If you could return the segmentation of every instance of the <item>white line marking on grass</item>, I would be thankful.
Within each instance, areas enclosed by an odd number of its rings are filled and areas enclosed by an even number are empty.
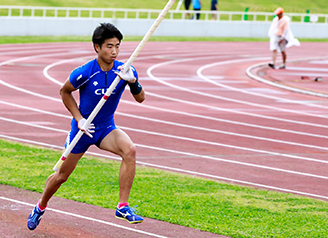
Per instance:
[[[89,217],[73,213],[69,212],[66,212],[61,210],[55,209],[49,207],[48,206],[47,211],[51,211],[69,216],[71,216],[82,219],[88,220],[94,222],[101,223],[107,225],[108,225],[122,229],[128,230],[134,232],[144,234],[149,236],[162,238],[166,238],[167,237],[163,236],[148,232],[132,228],[105,221]],[[0,199],[16,203],[28,206],[33,207],[36,205],[17,200],[1,196],[0,195]]]

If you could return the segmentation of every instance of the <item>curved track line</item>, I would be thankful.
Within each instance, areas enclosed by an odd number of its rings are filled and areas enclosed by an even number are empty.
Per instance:
[[[73,60],[78,59],[76,58],[72,59],[62,60],[51,64],[44,68],[43,73],[47,79],[48,78],[51,81],[59,85],[62,85],[63,83],[50,76],[48,73],[48,70],[53,67],[64,63]],[[226,64],[233,62],[234,63],[241,61],[245,61],[245,59],[241,60],[234,60],[221,62],[217,62],[217,63]],[[288,120],[289,122],[293,122],[300,123],[299,121],[294,121]],[[157,95],[152,93],[147,92],[147,94],[153,95]],[[185,61],[186,59],[181,60],[181,59],[179,60],[173,60],[176,61]],[[175,100],[181,102],[185,102],[187,101],[181,100]],[[326,126],[321,125],[321,127],[325,127]],[[326,118],[328,117],[324,116],[322,117]],[[315,124],[315,126],[318,126],[318,124]],[[307,104],[302,104],[305,105],[309,105]],[[243,113],[241,112],[236,112],[239,113]],[[221,109],[219,110],[223,110],[225,109]],[[257,115],[259,114],[255,114],[253,115]],[[314,115],[316,114],[312,114],[310,115]],[[313,124],[309,124],[312,125],[313,127]],[[189,59],[188,59],[186,60],[191,60]],[[165,82],[163,81],[162,81],[160,82]],[[218,108],[216,107],[215,107],[216,109]],[[328,126],[326,127],[327,129],[328,127]],[[167,99],[169,98],[168,96]],[[248,58],[247,60],[249,60]],[[194,104],[193,102],[192,104]],[[310,105],[312,105],[311,103]],[[305,132],[304,134],[306,134]]]
[[[230,123],[234,124],[247,126],[264,129],[278,131],[296,134],[303,135],[314,136],[312,137],[328,138],[328,137],[320,135],[309,133],[293,131],[285,129],[281,129],[277,128],[262,126],[246,123],[239,122],[235,122],[230,120],[218,119],[220,118],[207,117],[189,113],[182,113],[183,115],[187,115],[212,120]],[[57,98],[49,97],[49,96],[37,93],[24,89],[12,85],[7,83],[0,79],[0,84],[18,91],[29,94],[35,96],[55,101],[62,102],[61,99]],[[147,92],[147,94],[156,97],[162,98],[168,100],[194,105],[195,104],[188,101],[172,98],[164,96],[160,96],[160,95]],[[167,111],[181,114],[181,112],[179,112],[171,110],[167,110]],[[134,105],[146,107],[150,108],[150,106],[141,105],[137,104],[134,104]],[[129,103],[129,101],[123,100],[122,101],[122,102],[127,103]],[[165,110],[163,109],[157,108],[157,109],[153,107],[153,109],[160,110]]]
[[[196,60],[200,58],[191,58],[193,59],[187,58],[189,59],[182,59],[174,60],[157,64],[154,65],[147,70],[147,74],[153,79],[165,85],[189,92],[190,92],[219,99],[233,102],[243,104],[270,109],[287,112],[316,117],[327,119],[327,116],[320,115],[308,113],[274,107],[253,103],[246,102],[219,96],[188,89],[183,88],[163,81],[155,77],[151,72],[154,68],[163,66],[164,65],[177,63],[182,62]],[[43,69],[43,73],[48,79],[58,84],[63,84],[51,77],[47,72],[51,68],[58,65],[68,62],[75,59],[68,59],[66,60],[62,60],[49,65]],[[267,59],[263,57],[261,58],[242,59],[234,60],[230,60],[221,62],[217,62],[211,65],[218,65],[231,64],[243,62]],[[289,122],[314,126],[315,125],[305,122],[295,121],[293,120],[288,120]],[[200,77],[207,81],[212,82],[212,80],[208,80],[200,74]],[[320,125],[316,124],[315,126],[321,127],[328,128],[328,126]],[[200,57],[203,59],[209,57]],[[281,120],[280,118],[276,118],[277,120]],[[233,90],[235,88],[229,87]],[[294,104],[296,102],[291,100]],[[315,106],[317,105],[311,104],[310,105]],[[304,105],[308,105],[310,104],[301,104]],[[250,91],[249,94],[253,94]],[[253,95],[257,95],[254,92]],[[258,115],[257,113],[253,115]],[[286,120],[288,119],[284,119],[282,120]],[[285,100],[288,101],[288,99]],[[198,74],[198,69],[197,72]],[[279,98],[274,98],[277,99]],[[240,113],[242,112],[237,112]]]
[[[273,81],[266,80],[258,76],[254,75],[251,71],[256,68],[266,65],[268,64],[263,62],[251,66],[246,69],[246,73],[249,77],[258,81],[266,84],[269,85],[280,88],[298,93],[306,94],[308,95],[320,97],[324,98],[328,98],[328,95],[316,92],[311,92],[313,91],[299,89],[294,87],[290,87],[286,85],[281,84],[272,82]],[[327,56],[323,57],[322,57],[303,59],[304,60],[314,60],[327,59]]]
[[[232,87],[228,85],[223,84],[210,79],[202,74],[202,71],[208,68],[214,67],[215,66],[219,66],[227,64],[231,62],[232,62],[233,64],[234,60],[230,61],[220,62],[217,62],[200,67],[197,71],[197,75],[201,78],[208,82],[221,87],[235,91],[255,96],[278,100],[281,100],[281,97],[272,96],[258,93],[252,92],[237,88]],[[299,101],[288,99],[282,99],[285,101],[291,103],[303,105],[320,108],[328,109],[328,107],[322,106],[322,105],[307,103],[302,102],[304,101]],[[247,68],[246,72],[247,74],[250,78],[257,77],[248,71],[252,70],[253,68],[251,65],[250,70]],[[260,63],[262,64],[255,64],[259,66],[264,66],[264,63]],[[266,63],[265,63],[266,66],[268,64]],[[263,80],[260,81],[263,82]],[[249,75],[248,72],[250,73]]]
[[[158,78],[152,74],[152,70],[159,67],[166,65],[175,63],[181,61],[190,61],[196,59],[192,58],[194,59],[177,60],[156,64],[147,69],[147,73],[149,77],[158,82],[170,87],[183,91],[190,93],[196,94],[213,98],[232,102],[236,103],[243,104],[250,106],[259,107],[265,108],[273,110],[286,112],[315,117],[326,118],[328,117],[319,115],[300,112],[292,110],[283,109],[259,104],[246,102],[234,99],[228,98],[207,93],[201,92],[187,88],[185,88],[169,83]],[[328,128],[328,126],[323,125],[319,124],[314,124],[306,122],[297,121],[293,120],[285,119],[257,114],[238,111],[205,105],[200,103],[193,102],[192,104],[217,110],[221,110],[229,112],[241,114],[251,116],[280,121],[289,122],[297,124],[312,126],[317,127]],[[257,58],[253,59],[248,59],[248,61],[253,61]],[[262,58],[258,58],[258,60]]]

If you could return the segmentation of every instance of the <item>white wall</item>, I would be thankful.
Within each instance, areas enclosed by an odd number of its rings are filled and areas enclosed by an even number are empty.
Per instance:
[[[102,22],[110,22],[117,26],[125,36],[143,36],[154,22],[154,20],[138,19],[102,19],[94,18],[90,19],[86,18],[44,18],[40,17],[36,18],[26,17],[0,17],[0,36],[15,36],[38,35],[48,36],[61,35],[90,36],[95,28]],[[270,22],[236,21],[232,21],[178,20],[163,20],[154,34],[158,36],[192,36],[215,37],[267,37],[267,33],[270,26]],[[311,23],[291,23],[291,27],[295,37],[302,38],[328,38],[328,24],[319,23],[315,24]]]

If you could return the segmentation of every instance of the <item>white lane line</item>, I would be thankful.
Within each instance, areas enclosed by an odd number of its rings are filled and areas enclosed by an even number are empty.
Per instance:
[[[249,116],[271,120],[286,122],[291,123],[304,125],[309,126],[324,128],[328,128],[328,126],[321,124],[317,124],[306,122],[298,121],[287,119],[268,116],[252,113],[224,108],[220,108],[218,107],[200,103],[188,101],[182,99],[178,99],[166,96],[162,96],[158,94],[150,93],[152,92],[147,91],[147,95],[149,95],[167,100],[175,101],[181,103],[204,108],[209,108],[207,109],[221,111]],[[328,119],[328,118],[326,116],[324,117]]]
[[[277,100],[281,100],[281,97],[276,97],[263,94],[257,93],[247,90],[242,90],[227,86],[216,80],[212,80],[207,77],[202,76],[202,75],[199,68],[199,70],[197,70],[198,77],[192,76],[189,79],[189,81],[192,80],[200,81],[199,77],[200,78],[204,79],[209,82],[217,85],[227,89],[238,91],[248,94],[263,97],[269,98]],[[55,79],[48,74],[48,70],[53,67],[64,63],[68,61],[79,59],[80,58],[74,58],[66,60],[61,60],[49,65],[45,68],[44,67],[43,73],[45,77],[57,84],[62,85],[62,82],[59,81]],[[201,67],[201,71],[206,68],[211,67],[215,65],[222,65],[241,62],[254,60],[254,58],[250,59],[243,59],[233,60],[223,61]],[[287,102],[304,105],[312,107],[317,107],[321,108],[328,109],[328,107],[323,106],[321,105],[306,103],[303,102],[305,101],[299,101],[287,99],[284,100]],[[167,77],[165,78],[161,77],[164,81],[173,80],[180,80],[181,78],[174,79]],[[328,118],[325,116],[318,116],[318,114],[309,114],[309,115],[313,116]],[[211,77],[215,77],[215,79],[219,78],[220,79],[224,77],[220,76],[213,76]],[[149,59],[149,57],[143,57],[143,59]],[[226,82],[230,82],[231,84],[231,80],[229,81],[223,81]],[[298,113],[303,113],[301,112],[295,111]],[[184,59],[178,59],[181,60],[186,60]],[[151,80],[153,79],[149,78],[147,78]],[[242,81],[245,82],[247,81]]]
[[[297,159],[306,160],[310,160],[316,162],[324,163],[328,163],[328,161],[318,160],[310,158],[303,157],[299,156],[284,154],[273,152],[261,150],[257,150],[245,147],[242,147],[224,144],[218,143],[216,143],[216,145],[230,148],[239,149],[243,150],[268,154],[280,156]],[[47,127],[39,125],[31,124],[30,124],[26,122],[18,121],[1,117],[0,118],[1,120],[14,122],[17,123],[29,126],[31,126],[43,129],[47,129]],[[209,144],[213,144],[214,142],[199,141],[195,140],[195,142],[200,142]],[[154,132],[140,131],[143,133],[156,133]],[[58,130],[51,127],[49,127],[50,129],[48,130],[52,130],[56,131]],[[60,132],[68,133],[68,131],[61,130],[63,131]],[[192,140],[194,139],[186,138],[184,139],[187,140]],[[170,135],[164,135],[168,137]],[[131,130],[133,129],[128,128]],[[179,137],[174,137],[177,138]]]
[[[311,76],[315,77],[316,76],[327,77],[328,75],[328,74],[320,73],[314,73],[316,72],[310,73],[304,73],[298,72],[294,73],[290,72],[275,72],[274,75],[284,75],[299,76],[299,77],[302,76]],[[302,80],[306,81],[306,79],[300,79],[300,82],[302,82]],[[295,80],[294,78],[293,80]]]
[[[321,163],[328,163],[328,161],[320,160],[309,158],[279,153],[268,151],[252,149],[247,147],[242,147],[226,144],[212,142],[208,141],[196,140],[191,138],[181,137],[153,132],[141,130],[138,130],[138,132],[143,133],[156,135],[161,136],[170,137],[170,136],[176,139],[188,140],[190,141],[202,143],[213,144],[224,147],[249,151],[260,153],[275,155],[310,161]],[[126,116],[140,119],[144,120],[148,120],[160,123],[163,123],[185,127],[192,129],[200,129],[212,132],[217,132],[217,130],[185,125],[176,123],[154,119],[137,116],[123,113],[117,112],[118,115]],[[32,107],[18,106],[17,104],[7,103],[0,100],[0,103],[25,109],[26,110],[30,110],[45,114],[48,114],[54,116],[71,119],[73,117],[57,113],[48,112],[43,110],[31,108]],[[324,150],[328,150],[328,148],[324,147],[309,145],[302,144],[284,141],[272,140],[272,142],[283,143],[311,148]],[[1,120],[12,122],[29,126],[37,127],[43,129],[47,129],[48,127],[21,121],[18,121],[11,119],[0,117]],[[249,136],[249,138],[256,139],[262,139],[253,136]],[[237,135],[242,136],[236,133],[231,133],[232,135]],[[132,130],[134,129],[125,127],[128,130]],[[221,133],[225,133],[230,134],[230,133],[224,132],[218,131]],[[67,133],[68,131],[63,130],[62,132]],[[265,139],[270,141],[270,139],[264,138]],[[49,126],[50,130],[53,128]],[[58,129],[53,129],[56,131]]]
[[[70,54],[87,54],[83,51],[73,51],[69,52],[53,53],[35,55],[31,56],[29,56],[17,58],[12,59],[1,62],[0,61],[0,66],[1,66],[14,63],[14,62],[23,61],[28,61],[32,59],[43,58],[48,57],[61,56],[65,56],[69,53]]]
[[[45,53],[49,54],[51,52],[70,52],[68,53],[75,52],[72,54],[77,53],[88,54],[92,55],[94,53],[90,50],[91,51],[84,50],[80,50],[62,49],[63,48],[56,49],[50,48],[44,49],[44,47],[41,49],[25,50],[26,49],[14,52],[9,50],[8,52],[1,52],[1,56],[7,55],[12,56],[17,55],[21,56],[21,55],[33,53],[34,54],[36,50],[37,50],[38,54]]]
[[[309,71],[324,72],[328,72],[328,69],[324,68],[320,68],[308,67],[288,67],[290,66],[286,67],[286,70],[289,71]]]
[[[196,60],[195,58],[184,58],[182,59],[174,60],[157,64],[158,65],[154,65],[147,70],[147,75],[151,78],[167,86],[177,88],[177,89],[202,95],[204,96],[208,96],[220,99],[234,102],[248,105],[252,105],[256,107],[263,107],[271,110],[273,109],[275,110],[304,115],[323,118],[327,119],[327,115],[322,115],[314,114],[292,110],[285,109],[263,105],[262,104],[250,103],[244,101],[236,100],[228,98],[201,92],[193,90],[189,88],[188,89],[181,87],[175,85],[167,82],[167,77],[166,80],[160,79],[152,75],[151,71],[155,68],[160,67],[164,65],[187,61]],[[328,126],[321,125],[315,124],[304,122],[273,117],[264,116],[259,114],[248,113],[235,110],[231,110],[214,107],[218,110],[225,110],[231,112],[244,114],[253,116],[264,117],[264,118],[277,120],[290,122],[304,125],[308,125],[321,127],[328,128]],[[64,60],[58,61],[52,64],[51,64],[44,68],[43,73],[45,77],[57,84],[61,85],[62,83],[50,76],[47,71],[54,66],[59,65],[70,60],[69,60]],[[262,57],[260,58],[242,59],[225,61],[221,62],[217,62],[214,64],[229,64],[250,61],[266,59]],[[260,94],[249,92],[249,94],[258,95]],[[319,105],[315,105],[315,104],[311,106],[318,107],[322,107]],[[210,80],[211,83],[216,81]],[[296,101],[290,100],[294,103]],[[231,86],[230,89],[234,89]]]
[[[295,134],[297,135],[310,136],[312,137],[328,139],[328,136],[309,133],[297,131],[292,131],[292,130],[276,128],[272,127],[264,126],[253,124],[240,122],[223,119],[214,117],[207,116],[195,114],[181,111],[175,111],[175,110],[156,107],[144,104],[136,104],[132,102],[126,100],[122,100],[124,103],[133,105],[134,106],[147,108],[155,110],[160,111],[182,115],[192,117],[218,122],[222,122],[236,125],[241,126],[245,126],[260,129],[275,131],[279,132]],[[178,102],[183,101],[183,100],[171,98],[165,96],[161,96],[157,94],[147,93],[147,95],[153,96],[159,98],[169,100],[176,102]],[[118,113],[120,112],[115,112]]]
[[[328,138],[328,137],[309,133],[292,131],[291,130],[275,128],[262,126],[239,122],[235,122],[233,121],[216,118],[197,115],[195,114],[185,113],[171,110],[165,110],[167,111],[173,113],[177,113],[181,114],[200,118],[213,120],[240,125],[248,126],[258,128],[271,130],[296,134],[304,135],[322,138]],[[29,91],[7,83],[1,80],[0,79],[0,84],[2,84],[6,86],[15,90],[29,94],[35,96],[51,100],[59,102],[63,102],[59,98],[55,98],[45,95]],[[188,101],[166,97],[155,94],[154,94],[147,92],[148,95],[150,95],[168,100],[184,103],[193,104]],[[162,109],[149,106],[142,104],[135,104],[135,103],[132,105],[136,106],[140,106],[150,108],[157,110],[164,110],[166,109]],[[131,102],[124,100],[122,100],[122,102],[130,104]],[[54,79],[59,84],[60,82]]]
[[[69,131],[55,128],[53,127],[44,126],[36,124],[32,124],[28,122],[20,121],[12,119],[6,118],[0,116],[0,120],[5,121],[12,123],[28,126],[37,128],[47,130],[58,132],[64,133],[68,134]]]
[[[282,98],[266,94],[264,94],[253,92],[248,91],[248,90],[236,88],[229,86],[213,80],[208,76],[204,76],[203,73],[206,69],[217,66],[225,65],[226,64],[233,63],[237,60],[233,60],[231,61],[217,62],[205,65],[201,67],[197,70],[197,75],[204,80],[215,85],[228,89],[251,95],[256,96],[273,99],[278,101],[278,102],[283,99]],[[328,107],[323,106],[309,103],[304,103],[304,101],[300,101],[288,99],[284,99],[285,102],[293,103],[298,104],[304,105],[312,107],[316,107],[321,108],[328,109]],[[237,62],[238,62],[242,60],[238,60]]]
[[[182,113],[185,115],[208,119],[213,120],[225,122],[234,124],[247,126],[264,129],[286,132],[297,134],[306,135],[317,137],[326,138],[325,136],[317,135],[309,133],[292,131],[290,130],[275,128],[262,126],[239,122],[229,121],[231,120],[225,120],[217,118],[204,117],[193,114],[195,115],[193,115],[189,113]],[[29,94],[47,99],[56,101],[61,102],[61,100],[59,99],[36,93],[12,85],[0,80],[0,84],[2,84],[10,88]],[[194,105],[195,103],[179,99],[177,99],[169,97],[160,96],[160,95],[147,92],[148,95],[150,95],[168,100],[174,101],[177,102],[190,104]],[[50,80],[60,85],[62,85],[62,83],[57,80],[53,78]],[[149,108],[150,107],[145,105],[133,104],[135,105]],[[129,103],[128,101],[124,100],[122,100],[122,102]],[[153,109],[160,110],[162,109],[154,108]],[[169,111],[171,112],[178,113],[171,110]],[[215,106],[214,109],[218,109]]]
[[[236,103],[239,104],[270,109],[276,111],[280,111],[302,115],[327,119],[327,116],[323,115],[314,114],[281,108],[275,107],[270,106],[262,104],[248,102],[216,95],[211,94],[190,89],[191,88],[181,87],[167,82],[153,75],[152,72],[154,69],[171,64],[187,61],[195,60],[197,59],[191,58],[193,59],[175,60],[166,62],[153,65],[147,69],[147,73],[150,77],[156,81],[165,85],[176,89],[182,91],[208,97]],[[296,124],[309,125],[321,127],[328,128],[328,126],[321,126],[315,125],[311,123],[299,121],[285,119],[274,117],[265,116],[257,114],[247,113],[229,109],[224,109],[216,107],[212,107],[213,108],[217,110],[223,110],[235,113],[245,114],[249,116],[260,117],[268,119],[296,123]],[[251,59],[233,60],[228,62],[239,62],[260,60],[264,58],[253,58]],[[211,106],[206,105],[198,103],[192,103],[195,105],[206,107],[211,107]],[[221,63],[223,62],[218,62]]]
[[[328,126],[316,124],[308,123],[305,122],[303,123],[299,121],[283,119],[279,118],[264,116],[257,114],[253,114],[236,110],[232,111],[232,110],[215,107],[212,108],[215,110],[220,110],[249,115],[261,117],[268,119],[281,120],[294,123],[321,127],[328,128]],[[44,76],[47,78],[51,81],[59,85],[62,85],[62,82],[59,81],[50,76],[47,71],[51,68],[56,65],[62,64],[62,63],[68,61],[66,60],[63,60],[56,62],[46,67],[43,71]],[[188,101],[180,100],[178,101],[181,102],[195,105],[196,104],[200,106],[202,106],[202,104],[193,103]],[[187,61],[192,59],[180,59],[178,60],[173,60],[176,61]],[[148,94],[153,95],[157,95],[149,92],[146,93]],[[231,61],[224,61],[219,63],[230,62],[231,64]],[[164,62],[166,63],[161,63],[164,64],[168,64],[168,62]],[[315,114],[310,114],[308,115],[313,115],[318,116]],[[321,117],[328,118],[325,116],[319,116]],[[150,70],[148,68],[147,73],[149,75],[148,71]],[[301,112],[296,112],[301,114],[303,115]],[[246,60],[250,61],[250,58]],[[153,79],[155,78],[151,77],[149,77]],[[261,59],[263,58],[259,58],[257,59]],[[241,60],[237,60],[238,62]],[[232,61],[235,62],[235,60]],[[190,91],[190,90],[191,89],[187,90]],[[169,99],[169,97],[166,98]]]
[[[309,158],[298,157],[297,158],[307,159]],[[242,148],[244,149],[250,150],[252,149],[246,148]],[[285,155],[278,154],[278,155],[283,156]],[[266,153],[270,153],[272,152],[268,152]],[[58,100],[60,101],[59,98]],[[288,156],[291,157],[293,156]],[[241,148],[243,147],[239,147]],[[26,93],[26,90],[25,91]],[[34,126],[35,126],[35,125],[34,124]],[[227,146],[227,145],[226,144],[226,146]]]
[[[269,119],[281,121],[305,125],[317,127],[328,128],[328,126],[319,124],[315,124],[306,122],[292,120],[279,118],[257,114],[240,111],[236,110],[226,109],[198,103],[186,101],[184,100],[178,100],[179,102],[202,107],[210,108],[216,110],[224,111],[242,114],[250,116],[259,117],[267,119]],[[62,85],[62,82],[60,82],[47,74],[49,78],[48,79],[56,83],[57,84]],[[158,94],[152,94],[154,93],[147,92],[147,94],[156,96]],[[320,117],[327,118],[326,116],[316,115],[314,115]],[[169,100],[170,100],[170,97],[164,97]],[[4,84],[2,80],[0,80],[0,83]],[[303,113],[299,112],[297,113],[304,115]],[[167,84],[171,85],[172,84],[166,83],[163,84]],[[189,89],[188,89],[187,91],[193,91]],[[315,114],[306,114],[309,115],[313,115]],[[154,79],[156,79],[154,77],[150,76]],[[185,90],[187,89],[182,89]],[[285,110],[288,111],[290,110]]]
[[[120,128],[141,133],[171,138],[175,139],[188,141],[197,143],[210,144],[208,145],[221,146],[236,149],[244,150],[253,152],[279,156],[290,158],[298,159],[308,161],[317,162],[326,164],[328,161],[316,160],[311,158],[307,158],[299,156],[285,154],[265,151],[230,145],[213,142],[206,141],[177,136],[168,135],[160,133],[142,130],[125,127],[120,126]],[[158,150],[195,157],[197,157],[226,163],[235,164],[263,169],[286,173],[294,174],[328,180],[328,176],[324,176],[307,173],[290,170],[288,170],[272,167],[243,162],[231,160],[210,156],[202,155],[186,152],[155,147],[151,147]],[[50,130],[67,134],[69,131],[43,126],[37,125],[11,119],[0,117],[0,120],[8,121],[9,122],[38,128],[48,130]]]
[[[128,117],[134,118],[142,120],[155,122],[169,125],[187,128],[195,130],[199,130],[209,132],[217,133],[235,136],[253,139],[257,140],[268,141],[276,143],[280,143],[289,145],[305,147],[306,148],[311,148],[315,149],[328,150],[328,147],[324,147],[312,145],[293,142],[285,141],[274,139],[272,139],[265,137],[254,136],[250,135],[231,132],[223,131],[221,130],[211,129],[203,127],[195,126],[184,124],[168,121],[161,120],[157,119],[129,114],[120,112],[116,114],[121,115]]]
[[[299,143],[280,140],[267,138],[268,137],[261,137],[244,134],[230,132],[202,127],[184,124],[168,121],[146,117],[120,112],[116,112],[117,115],[121,115],[127,117],[134,118],[142,120],[155,122],[158,123],[170,125],[187,128],[195,130],[198,130],[210,132],[223,134],[241,137],[260,140],[264,141],[268,141],[276,143],[280,143],[290,145],[323,150],[328,150],[328,147],[324,147],[306,144]],[[38,109],[25,106],[22,106],[17,104],[5,102],[0,100],[0,103],[3,104],[10,106],[19,108],[36,112],[49,115],[65,118],[71,119],[73,117],[71,116],[70,116]],[[30,124],[34,124],[36,123],[32,123]]]
[[[307,63],[314,64],[328,64],[328,60],[312,60]]]
[[[122,98],[121,102],[128,104],[132,104],[133,106],[137,106],[156,110],[165,111],[171,113],[179,114],[188,116],[193,117],[220,122],[223,122],[231,124],[246,126],[256,128],[262,129],[282,132],[286,133],[290,133],[300,135],[309,136],[328,139],[328,137],[327,136],[310,133],[294,131],[286,129],[274,128],[275,127],[262,126],[254,124],[239,122],[212,117],[200,115],[189,113],[171,110],[162,108],[154,107],[143,104],[136,104],[126,100],[123,100]],[[36,93],[17,87],[0,80],[0,84],[2,84],[6,86],[15,90],[29,94],[35,96],[59,102],[63,102],[59,99]],[[186,103],[188,104],[192,104],[187,101],[159,95],[147,92],[147,95],[150,95],[159,98],[176,102]],[[1,103],[6,103],[3,101],[1,101]],[[120,112],[115,112],[118,113]]]
[[[0,84],[1,84],[12,89],[28,94],[42,98],[54,101],[61,102],[61,99],[57,98],[49,97],[51,96],[41,94],[34,92],[21,88],[14,86],[0,79]]]
[[[193,171],[177,168],[165,166],[149,163],[141,162],[137,160],[137,164],[162,169],[183,173],[210,178],[218,180],[222,180],[240,184],[268,189],[290,193],[298,194],[300,195],[313,197],[323,199],[328,199],[328,197],[323,195],[308,193],[300,191],[283,188],[262,184],[241,180],[234,179],[210,174]],[[30,140],[22,139],[20,138],[3,135],[0,134],[0,137],[16,141],[20,141],[26,143],[49,147],[52,148],[57,148],[58,146]],[[87,154],[111,159],[122,160],[119,158],[115,158],[106,154],[95,153],[91,152],[87,152]],[[160,149],[160,148],[137,144],[138,146],[150,149]]]
[[[303,94],[308,95],[325,98],[328,98],[328,94],[320,93],[312,91],[300,89],[295,87],[288,86],[283,84],[281,84],[268,80],[267,80],[256,75],[251,72],[253,69],[267,65],[267,61],[266,63],[261,62],[263,63],[258,63],[250,66],[246,69],[246,73],[249,77],[265,84],[280,88],[294,92]]]
[[[94,222],[100,223],[111,226],[126,230],[127,230],[138,233],[154,237],[165,238],[167,237],[163,236],[148,232],[132,228],[124,226],[109,222],[98,219],[85,216],[74,213],[64,211],[48,207],[47,210],[47,211],[51,211],[65,215],[74,217],[82,219],[87,220]],[[33,207],[36,205],[14,199],[9,198],[1,196],[0,195],[0,199],[7,201],[16,203],[27,206]]]

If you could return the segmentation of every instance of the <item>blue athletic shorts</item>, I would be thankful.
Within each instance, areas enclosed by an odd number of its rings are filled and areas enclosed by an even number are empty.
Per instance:
[[[109,124],[102,126],[96,126],[95,131],[96,132],[92,133],[93,137],[94,138],[92,138],[85,134],[82,135],[80,139],[70,153],[77,154],[86,152],[91,145],[95,145],[100,148],[100,144],[105,137],[112,131],[117,128],[114,123],[114,119]],[[73,139],[78,132],[79,131],[77,123],[75,120],[72,120],[71,125],[71,129],[69,133],[65,142],[65,149]]]

